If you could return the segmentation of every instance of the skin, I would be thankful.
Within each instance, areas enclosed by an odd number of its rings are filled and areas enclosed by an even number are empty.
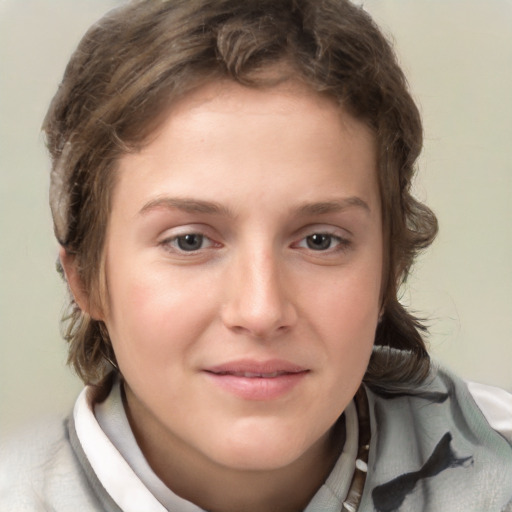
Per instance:
[[[105,247],[108,307],[91,309],[78,281],[71,257],[63,254],[64,265],[79,304],[106,323],[123,377],[128,416],[138,442],[153,469],[174,492],[210,511],[302,510],[331,471],[344,441],[333,426],[359,387],[370,356],[379,315],[382,274],[383,243],[374,136],[366,126],[342,110],[332,99],[323,97],[292,81],[262,91],[226,81],[205,85],[176,102],[160,129],[143,149],[120,159]],[[303,370],[292,386],[272,395],[240,396],[208,370],[242,359],[251,364],[279,360]]]

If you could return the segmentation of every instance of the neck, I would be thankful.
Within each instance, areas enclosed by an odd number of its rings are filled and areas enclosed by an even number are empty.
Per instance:
[[[342,419],[328,432],[296,460],[284,467],[268,470],[239,470],[220,465],[185,446],[156,422],[138,422],[140,404],[130,401],[128,390],[126,403],[127,414],[136,439],[149,464],[162,481],[176,494],[206,510],[213,512],[254,512],[264,510],[278,510],[284,512],[296,512],[304,509],[330,473],[337,460],[345,442],[345,423]]]

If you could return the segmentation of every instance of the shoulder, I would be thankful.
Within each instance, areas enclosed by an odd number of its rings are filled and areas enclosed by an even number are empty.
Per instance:
[[[69,440],[67,418],[57,417],[38,422],[18,433],[13,437],[3,440],[0,446],[0,512],[15,510],[19,512],[54,510],[56,512],[78,507],[82,510],[98,510],[88,488],[87,480],[80,467]]]
[[[31,510],[44,510],[45,502],[42,490],[45,486],[45,481],[56,468],[56,462],[64,457],[69,448],[66,439],[66,420],[62,418],[47,418],[19,431],[12,437],[3,440],[0,449],[0,496],[3,510]]]
[[[420,383],[388,381],[369,386],[380,408],[388,410],[397,408],[403,411],[407,410],[415,416],[427,414],[429,418],[434,410],[444,409],[444,413],[441,417],[434,415],[435,421],[441,424],[443,419],[448,422],[453,421],[457,423],[462,419],[478,432],[483,433],[487,430],[491,430],[499,435],[512,445],[512,394],[502,389],[496,387],[465,381],[440,363],[434,361],[431,365],[430,373],[426,379]],[[392,349],[393,363],[407,364],[408,353]],[[380,350],[376,356],[380,357],[387,357],[387,352]]]
[[[435,386],[440,384],[446,389],[448,397],[456,402],[455,407],[452,403],[451,409],[455,414],[458,410],[470,425],[473,425],[476,431],[484,432],[486,426],[493,432],[497,433],[512,446],[512,394],[497,387],[466,381],[462,379],[449,370],[438,364],[434,368],[434,378],[431,385]]]
[[[1,442],[0,449],[1,456],[0,465],[2,490],[6,479],[13,480],[15,471],[34,472],[37,468],[48,467],[61,451],[66,451],[66,427],[67,419],[63,417],[51,417],[26,426]]]
[[[477,406],[484,416],[491,427],[512,443],[512,394],[502,389],[492,386],[471,382],[467,382],[467,386],[470,393]]]
[[[429,378],[420,385],[392,383],[370,389],[368,394],[373,433],[368,478],[370,489],[367,499],[372,501],[376,509],[382,509],[391,498],[401,505],[389,509],[413,510],[427,499],[439,506],[438,510],[481,510],[501,512],[512,499],[512,440],[510,435],[512,423],[512,399],[507,392],[495,388],[468,383],[440,365],[433,363]]]

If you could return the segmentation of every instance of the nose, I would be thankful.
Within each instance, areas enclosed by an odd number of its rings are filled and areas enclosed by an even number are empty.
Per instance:
[[[271,250],[249,251],[236,257],[230,266],[228,278],[229,282],[226,287],[227,298],[222,311],[222,320],[229,329],[261,339],[270,339],[289,330],[295,323],[297,319],[296,307],[291,299],[292,291],[283,271],[279,258]]]

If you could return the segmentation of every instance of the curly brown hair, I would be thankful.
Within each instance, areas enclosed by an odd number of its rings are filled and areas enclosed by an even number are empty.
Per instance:
[[[391,46],[367,13],[347,0],[137,0],[112,11],[89,29],[72,56],[44,122],[48,148],[52,158],[51,205],[57,239],[69,254],[74,255],[83,286],[98,304],[105,297],[104,244],[117,161],[122,155],[142,147],[159,124],[170,103],[204,82],[227,78],[252,87],[270,87],[277,81],[293,78],[301,80],[314,90],[334,97],[344,109],[371,127],[376,137],[378,150],[378,176],[382,205],[383,230],[385,239],[385,274],[383,286],[383,314],[376,333],[375,344],[408,352],[407,364],[370,362],[365,378],[370,383],[385,379],[422,381],[429,369],[429,358],[422,335],[425,327],[399,303],[397,295],[417,253],[431,243],[437,231],[437,222],[433,213],[411,195],[411,182],[415,170],[414,165],[422,146],[422,128],[420,116]],[[105,324],[93,319],[71,300],[71,309],[64,319],[69,347],[69,360],[85,383],[99,382],[111,368],[105,361],[116,362]],[[265,73],[269,68],[280,72]]]

